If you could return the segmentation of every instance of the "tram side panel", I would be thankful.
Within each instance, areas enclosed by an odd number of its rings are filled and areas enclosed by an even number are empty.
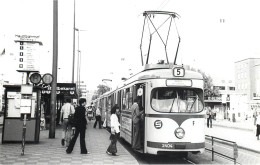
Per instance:
[[[132,117],[130,112],[128,111],[122,111],[121,114],[121,125],[120,136],[130,144],[132,143]]]

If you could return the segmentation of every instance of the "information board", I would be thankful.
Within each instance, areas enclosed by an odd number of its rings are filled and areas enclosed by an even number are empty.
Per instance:
[[[17,71],[24,72],[30,71],[31,72],[38,72],[40,69],[40,45],[42,45],[43,44],[39,41],[37,41],[39,38],[39,36],[21,35],[16,35],[16,41],[15,39],[17,54]]]

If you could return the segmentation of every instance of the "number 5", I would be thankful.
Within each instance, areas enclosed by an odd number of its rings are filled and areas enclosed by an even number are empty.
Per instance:
[[[185,73],[185,69],[181,67],[175,67],[177,68],[173,68],[173,75],[176,77],[184,77]]]

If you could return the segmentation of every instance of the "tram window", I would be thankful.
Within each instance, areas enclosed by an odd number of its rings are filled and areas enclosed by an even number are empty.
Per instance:
[[[126,109],[129,109],[132,105],[132,93],[128,91],[126,94]]]
[[[126,108],[126,90],[123,90],[122,93],[122,109],[125,110]]]
[[[172,88],[171,88],[157,88],[152,91],[151,104],[152,108],[156,111],[163,112],[188,112],[192,113],[202,111],[203,109],[203,104],[199,96],[203,96],[202,95],[202,90],[198,90],[196,91],[193,89]],[[199,91],[201,94],[198,94]]]

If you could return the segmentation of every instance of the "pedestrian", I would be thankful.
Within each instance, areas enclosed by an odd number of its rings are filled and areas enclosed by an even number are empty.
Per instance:
[[[70,114],[74,114],[75,110],[73,105],[71,105],[71,99],[67,98],[65,101],[66,103],[62,106],[61,110],[60,119],[60,123],[61,121],[63,125],[62,138],[61,143],[63,147],[65,144],[65,136],[68,129],[71,129],[72,126],[68,123],[68,117]]]
[[[86,111],[85,104],[86,106],[86,100],[85,98],[81,98],[80,100],[79,98],[79,105],[80,106],[76,107],[74,116],[75,122],[75,127],[76,129],[75,134],[72,139],[67,149],[66,148],[66,153],[69,154],[72,152],[78,136],[80,133],[80,144],[81,154],[89,154],[89,152],[87,150],[85,141],[86,123],[87,123],[85,115]]]
[[[117,113],[119,112],[119,108],[115,105],[114,105],[111,110],[110,122],[111,124],[111,132],[110,139],[111,141],[109,147],[108,147],[106,152],[108,155],[117,156],[119,156],[115,153],[117,153],[117,145],[116,147],[117,140],[119,137],[120,130],[119,126],[120,128],[120,122],[119,124],[118,118],[116,114]]]
[[[260,130],[260,116],[259,113],[256,117],[256,132],[257,140],[259,140]]]
[[[106,115],[107,113],[105,111],[104,119],[102,127],[105,128],[106,128]]]
[[[210,107],[207,107],[206,116],[207,114],[207,127],[210,128],[208,127],[212,128],[212,119],[213,115],[212,117],[212,111]]]
[[[139,104],[140,106],[140,101],[137,97],[135,100],[134,98],[134,102],[130,109],[130,110],[132,113],[133,130],[133,141],[132,148],[136,150],[140,150],[141,148],[141,141],[140,126],[141,116],[143,113],[143,111],[140,111]]]
[[[100,109],[102,108],[98,107],[95,114],[96,121],[95,122],[93,128],[96,128],[97,122],[99,125],[99,129],[101,129],[101,113]]]

